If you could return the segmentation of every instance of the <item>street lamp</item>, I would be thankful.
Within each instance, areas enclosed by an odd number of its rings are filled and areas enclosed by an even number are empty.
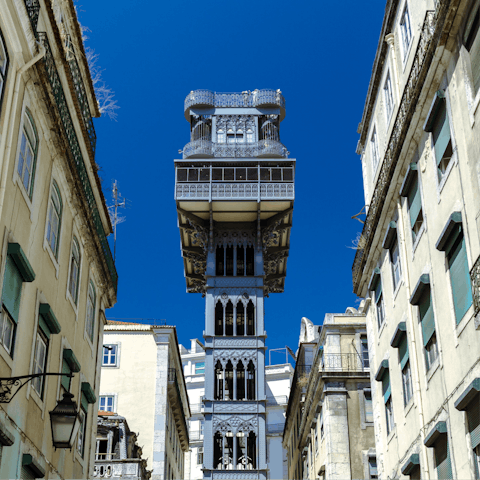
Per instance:
[[[52,437],[54,448],[67,448],[71,449],[77,433],[80,423],[80,415],[78,412],[76,401],[73,401],[73,395],[69,392],[65,392],[62,399],[53,410],[49,412],[51,421]]]
[[[74,395],[69,392],[65,392],[62,399],[57,404],[55,408],[49,412],[50,416],[52,433],[52,439],[55,449],[60,448],[72,448],[80,423],[80,415],[78,411],[77,403],[73,399]],[[42,374],[35,374],[16,377],[12,377],[0,378],[0,403],[9,403],[22,387],[30,381],[37,377],[56,376],[63,376],[72,378],[74,373],[44,373]]]

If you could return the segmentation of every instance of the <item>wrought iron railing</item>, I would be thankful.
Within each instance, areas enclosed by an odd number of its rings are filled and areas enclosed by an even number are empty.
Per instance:
[[[284,395],[280,396],[267,396],[267,406],[276,405],[287,405],[288,403],[288,396]]]
[[[267,424],[266,429],[266,433],[269,434],[279,434],[283,433],[285,425],[285,423],[278,423],[276,424]]]
[[[207,90],[196,90],[189,93],[186,98],[184,104],[184,110],[186,111],[193,106],[230,107],[256,107],[264,105],[276,105],[285,109],[285,100],[281,92],[270,89],[264,89],[251,92],[235,93],[218,93]]]
[[[199,156],[227,158],[245,158],[264,157],[269,156],[287,158],[289,153],[286,148],[281,142],[274,140],[261,140],[254,143],[232,144],[223,144],[215,143],[209,140],[202,139],[190,142],[186,144],[183,150],[183,159]]]
[[[189,436],[186,418],[183,406],[182,397],[180,392],[180,388],[178,382],[176,368],[168,368],[168,382],[170,385],[174,385],[176,390],[177,396],[178,405],[177,405],[182,417],[183,423],[187,437],[187,444],[189,441]]]
[[[258,197],[262,200],[294,199],[295,193],[294,183],[268,183],[264,184],[252,183],[222,183],[220,184],[199,183],[195,184],[176,184],[175,200],[186,199],[209,199],[211,194],[212,200],[221,199],[257,199]]]
[[[412,67],[401,99],[399,108],[378,177],[365,221],[352,269],[354,292],[360,295],[359,286],[364,266],[370,250],[375,232],[378,225],[387,194],[400,154],[404,140],[417,105],[417,101],[423,86],[424,81],[431,64],[439,37],[442,30],[447,8],[451,0],[437,0],[437,11],[427,11],[421,32]]]
[[[143,478],[141,474],[141,468],[143,459],[125,459],[127,460],[109,461],[95,461],[93,476],[95,478]]]
[[[75,166],[88,206],[87,210],[91,214],[94,225],[99,238],[105,263],[116,293],[117,288],[118,278],[114,262],[100,215],[97,204],[82,154],[81,150],[60,78],[56,66],[53,53],[50,46],[46,33],[42,32],[38,32],[39,39],[45,48],[46,52],[44,59],[45,70],[50,84],[66,138],[68,142]]]
[[[480,255],[477,259],[470,272],[471,283],[472,287],[473,299],[474,311],[474,315],[477,315],[480,311]]]
[[[37,33],[37,28],[39,15],[40,5],[39,0],[24,0],[28,15],[29,15],[30,20],[32,28],[36,38],[38,38]]]
[[[320,361],[320,368],[322,372],[364,372],[364,363],[359,355],[355,353],[334,353],[332,354],[324,353]]]
[[[75,93],[79,103],[82,117],[89,140],[93,155],[95,155],[96,141],[96,135],[87,95],[80,69],[77,60],[74,46],[71,39],[70,35],[67,35],[66,48],[66,56],[73,79]]]

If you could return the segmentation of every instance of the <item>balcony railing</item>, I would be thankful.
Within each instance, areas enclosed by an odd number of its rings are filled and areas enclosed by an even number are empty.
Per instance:
[[[470,275],[473,295],[474,315],[477,315],[480,311],[480,255],[476,261],[470,272]]]
[[[142,459],[124,459],[126,460],[110,461],[111,460],[105,461],[95,461],[93,476],[95,478],[141,478],[141,465],[143,461]]]
[[[280,423],[276,424],[267,424],[266,429],[266,433],[269,434],[282,434],[284,430],[285,423]]]
[[[294,183],[270,183],[266,184],[250,183],[224,183],[220,184],[200,183],[195,184],[176,184],[175,200],[187,199],[191,200],[196,199],[210,200],[231,199],[249,199],[272,200],[277,200],[281,199],[294,200]]]
[[[395,121],[375,187],[361,235],[362,247],[357,249],[352,269],[354,292],[359,295],[361,294],[359,287],[363,271],[382,212],[391,182],[410,123],[416,109],[418,99],[433,58],[438,40],[442,31],[449,0],[438,0],[436,12],[428,11],[423,24],[413,64],[399,105],[400,105]]]
[[[187,437],[186,440],[188,444],[189,440],[189,437],[187,423],[183,406],[182,397],[180,392],[180,388],[178,382],[176,368],[168,368],[168,381],[169,385],[174,385],[176,392],[177,396],[175,405],[178,407],[177,410],[181,413],[181,417],[183,422],[183,426]]]
[[[276,405],[287,405],[288,403],[288,396],[284,395],[282,396],[267,396],[267,406]]]
[[[202,139],[193,141],[186,144],[183,150],[183,158],[203,157],[236,158],[270,157],[279,158],[288,158],[289,153],[286,148],[281,142],[274,140],[262,140],[252,143],[225,144],[215,143],[209,140]]]
[[[117,290],[118,277],[97,204],[90,181],[74,126],[60,78],[56,66],[54,56],[49,43],[46,33],[42,32],[38,32],[38,36],[46,51],[44,62],[46,74],[49,81],[64,131],[66,137],[69,145],[75,168],[80,180],[87,204],[87,210],[92,217],[93,223],[99,238],[105,263],[115,290]]]
[[[39,0],[25,0],[25,4],[30,20],[32,28],[34,33],[37,38],[37,27],[39,15],[40,5]]]
[[[67,51],[66,55],[69,65],[73,80],[75,92],[80,106],[82,117],[89,140],[93,155],[95,155],[96,141],[96,135],[91,114],[86,91],[80,69],[78,64],[74,46],[69,35],[67,37]]]
[[[218,93],[207,90],[196,90],[189,93],[186,98],[184,104],[184,108],[185,112],[193,106],[228,107],[251,107],[268,106],[273,105],[285,109],[285,100],[282,94],[278,91],[271,89],[265,89],[251,92],[237,93]]]
[[[320,368],[322,372],[342,372],[346,373],[350,372],[352,373],[363,372],[368,366],[368,361],[363,361],[359,355],[355,353],[335,353],[333,354],[323,354],[320,363]]]

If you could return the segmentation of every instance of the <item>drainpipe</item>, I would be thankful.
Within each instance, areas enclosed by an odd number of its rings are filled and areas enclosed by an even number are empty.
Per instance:
[[[407,314],[408,331],[410,332],[410,343],[412,347],[412,353],[411,357],[412,365],[412,374],[414,386],[414,395],[421,427],[421,438],[422,444],[420,448],[421,449],[423,472],[422,478],[428,480],[430,477],[428,467],[428,460],[426,450],[423,445],[423,441],[425,436],[422,429],[425,424],[422,401],[421,389],[418,375],[419,371],[417,355],[416,339],[415,335],[413,306],[409,303]],[[405,225],[403,221],[401,202],[400,198],[397,202],[397,211],[398,223],[401,224],[402,235],[400,238],[400,231],[397,232],[398,240],[402,247],[403,257],[405,260],[404,279],[407,298],[410,299],[412,293],[409,280],[408,255],[405,239],[406,235]]]
[[[16,112],[22,75],[33,65],[45,56],[46,52],[45,47],[40,42],[36,41],[39,48],[39,53],[17,71],[13,96],[13,101],[8,103],[6,115],[6,124],[9,124],[9,129],[7,137],[7,142],[2,144],[0,148],[0,159],[4,159],[1,168],[0,203],[0,218],[2,213],[6,186],[8,162],[4,160],[9,158],[11,150],[14,126],[15,122],[10,120],[10,115]]]

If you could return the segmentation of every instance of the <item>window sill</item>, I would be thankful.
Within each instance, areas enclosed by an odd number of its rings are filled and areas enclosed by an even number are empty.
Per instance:
[[[393,301],[395,302],[397,296],[399,291],[404,283],[403,277],[401,278],[400,278],[399,282],[395,289],[393,293]]]
[[[446,171],[443,176],[440,182],[437,186],[438,202],[439,204],[441,198],[440,196],[453,168],[454,165],[458,163],[458,156],[456,152],[457,151],[455,151],[450,161]],[[439,168],[435,165],[436,171]],[[438,180],[438,175],[437,177],[437,182]]]
[[[467,325],[474,317],[473,313],[474,311],[473,302],[463,317],[460,322],[456,325],[455,329],[457,337],[458,339],[466,327]],[[478,326],[476,321],[475,326],[478,330]]]
[[[412,251],[414,255],[420,241],[426,228],[426,220],[425,217],[422,225],[412,246]],[[414,259],[414,256],[413,255],[412,260]]]
[[[405,73],[406,66],[407,66],[410,53],[412,49],[412,46],[414,42],[414,35],[411,36],[410,41],[406,51],[404,53],[402,61],[402,73]]]
[[[409,413],[412,409],[414,404],[413,397],[413,393],[412,396],[407,404],[404,408],[404,417],[406,418]],[[406,425],[406,422],[404,422],[404,425]]]
[[[75,320],[78,321],[78,305],[76,305],[71,295],[67,285],[67,292],[66,296],[68,300],[71,305],[75,315]],[[58,275],[57,276],[58,278]]]
[[[389,444],[396,435],[396,423],[394,426],[387,436],[387,445]]]
[[[56,272],[56,276],[57,280],[59,276],[59,264],[52,251],[51,250],[50,246],[47,241],[45,237],[44,236],[43,248],[48,254],[52,262]]]
[[[426,389],[430,388],[428,384],[438,369],[439,369],[440,365],[439,357],[438,356],[434,363],[427,372],[426,375],[427,384]]]
[[[385,319],[380,327],[380,329],[378,331],[378,340],[377,344],[381,343],[380,342],[380,338],[386,326],[387,322],[387,320]]]
[[[34,401],[42,412],[42,418],[44,418],[44,410],[45,406],[44,402],[39,395],[36,390],[32,387],[29,390],[29,397],[34,400]],[[47,390],[45,384],[44,388],[45,392]],[[44,377],[44,382],[45,382],[47,377]]]

